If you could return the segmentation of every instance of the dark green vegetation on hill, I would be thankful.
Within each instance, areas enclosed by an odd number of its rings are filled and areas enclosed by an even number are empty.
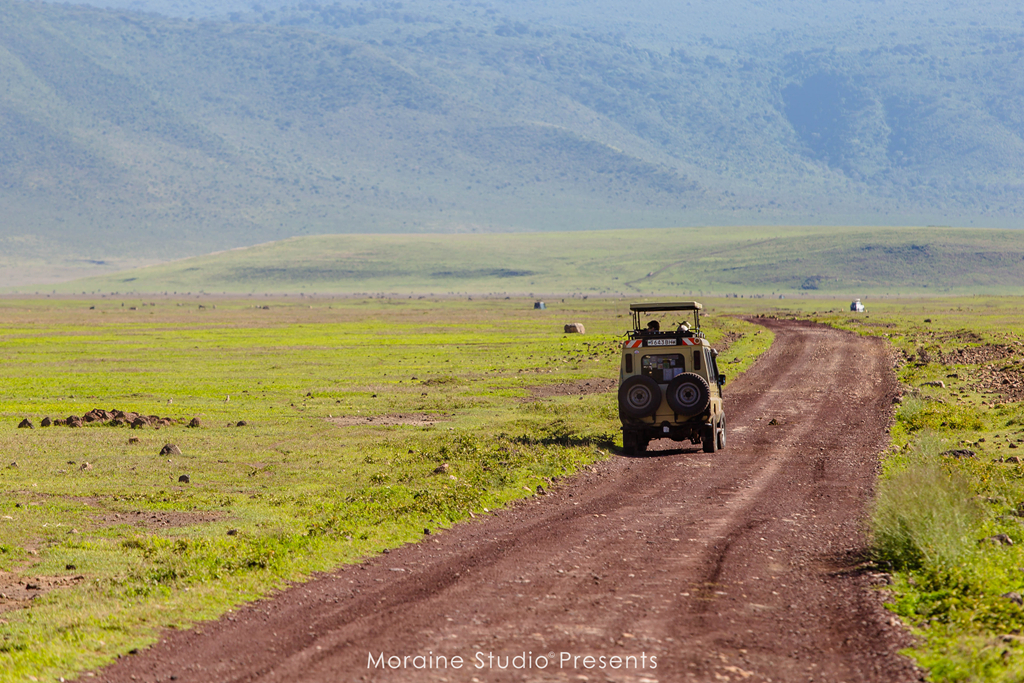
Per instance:
[[[1005,3],[972,3],[971,8],[936,8],[933,3],[800,3],[780,9],[754,2],[654,6],[643,13],[613,2],[572,9],[553,3],[306,3],[291,10],[276,4],[203,22],[68,6],[0,0],[0,246],[8,282],[14,265],[53,263],[101,268],[113,258],[165,259],[304,234],[579,229],[728,223],[918,224],[1015,225],[1024,207],[1023,20]]]
[[[846,227],[837,233],[826,227],[761,227],[616,230],[593,232],[461,235],[353,235],[304,237],[47,287],[61,293],[317,293],[488,294],[511,295],[621,295],[650,294],[706,296],[712,294],[811,296],[829,293],[844,297],[945,293],[1015,293],[1024,288],[1024,231],[967,229]],[[33,293],[39,288],[29,287],[19,291]]]

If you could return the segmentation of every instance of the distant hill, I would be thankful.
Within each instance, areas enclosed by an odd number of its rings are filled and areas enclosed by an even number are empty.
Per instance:
[[[347,235],[304,237],[214,254],[55,286],[58,293],[232,294],[293,293],[301,294],[532,295],[707,295],[784,296],[802,295],[842,297],[929,294],[1019,293],[1024,285],[1024,230],[844,227],[761,227],[614,230],[568,233],[453,235]]]
[[[662,3],[455,2],[216,3],[205,5],[178,0],[120,3],[132,11],[0,0],[0,272],[0,286],[189,255],[300,235],[383,232],[397,233],[571,230],[713,224],[937,224],[1015,227],[1024,213],[1024,21],[1007,2],[935,7],[934,3],[705,1]]]

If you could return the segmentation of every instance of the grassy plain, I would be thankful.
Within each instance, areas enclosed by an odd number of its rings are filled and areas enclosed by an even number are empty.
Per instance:
[[[1024,288],[1024,230],[853,227],[840,230],[826,226],[641,229],[580,232],[459,235],[327,235],[292,239],[47,287],[44,291],[79,294],[120,292],[179,293],[372,293],[546,295],[552,292],[635,296],[641,294],[670,293],[698,298],[713,295],[844,297],[984,293],[1009,295]],[[20,290],[37,293],[38,286]]]
[[[307,575],[406,542],[522,496],[617,450],[618,433],[613,394],[583,392],[584,382],[615,377],[618,337],[628,322],[624,301],[593,299],[550,300],[544,312],[521,299],[158,298],[0,300],[0,454],[0,583],[13,588],[0,601],[0,680],[65,676],[152,641],[160,627],[185,627]],[[1012,681],[1024,679],[1024,549],[1024,322],[1018,297],[962,297],[869,301],[867,314],[850,314],[847,299],[715,300],[707,322],[712,339],[741,334],[721,360],[730,377],[745,369],[771,340],[728,314],[760,313],[807,318],[889,340],[904,387],[870,520],[875,566],[891,573],[890,606],[921,639],[913,655],[937,681]],[[38,427],[41,416],[80,415],[94,407],[127,409],[181,419],[179,426],[154,429]],[[563,322],[584,322],[587,335],[563,335]],[[158,456],[165,443],[179,444],[183,455]],[[37,423],[33,430],[15,428],[24,416]],[[36,599],[18,580],[42,586]],[[195,430],[182,425],[196,415],[204,424]]]
[[[617,377],[619,342],[629,318],[624,302],[604,300],[551,300],[544,311],[523,300],[331,299],[160,299],[109,298],[0,300],[0,590],[0,681],[65,678],[153,641],[162,627],[185,627],[316,572],[439,532],[462,518],[502,506],[615,451],[619,435],[614,393],[585,393],[585,382]],[[742,335],[719,360],[733,377],[770,344],[770,335],[745,322],[717,315],[713,308],[706,327],[712,340]],[[81,415],[97,406],[179,419],[177,426],[136,429],[101,425],[40,427],[41,418]],[[584,322],[586,335],[563,335],[565,322]],[[177,444],[182,455],[158,455],[165,444]],[[33,430],[16,428],[24,417],[36,424]],[[183,424],[195,416],[203,422],[197,429]],[[561,385],[539,395],[536,386]]]

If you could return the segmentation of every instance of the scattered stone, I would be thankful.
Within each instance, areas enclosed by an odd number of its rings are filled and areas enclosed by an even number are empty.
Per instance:
[[[569,333],[574,333],[585,334],[585,328],[582,323],[569,323],[564,325],[564,332],[568,334]]]
[[[79,468],[81,470],[92,470],[93,466],[89,463],[88,462],[84,462]]]
[[[1013,546],[1013,541],[1006,533],[1000,533],[981,539],[980,543],[989,542],[998,545]]]
[[[185,474],[179,476],[178,481],[180,483],[190,483],[190,479],[189,475]]]
[[[442,474],[448,472],[449,468],[449,463],[443,463],[436,467],[433,471],[434,474]]]
[[[236,427],[240,427],[247,426],[247,422],[244,420],[242,420],[237,422]]]
[[[776,418],[772,418],[769,422],[768,425],[773,426],[775,426],[779,424],[779,423]]]
[[[431,535],[431,532],[429,528],[424,528],[424,532],[423,530],[424,535]]]
[[[8,469],[16,469],[18,468],[18,464],[16,461],[13,461],[8,465]]]
[[[945,383],[941,380],[936,380],[934,381],[928,381],[921,384],[920,386],[926,386],[942,388],[946,388]]]
[[[65,567],[65,570],[69,571],[73,571],[77,569],[76,565],[71,563],[67,563]]]
[[[1013,442],[1011,442],[1008,447],[1011,449],[1017,449],[1018,447],[1017,443]]]
[[[160,450],[160,455],[164,456],[167,455],[181,455],[182,453],[181,449],[177,445],[171,444],[167,444]]]
[[[547,495],[547,492],[542,485],[538,485],[536,488],[536,494],[539,495]]]
[[[226,533],[230,536],[234,536],[238,534],[238,529],[237,529],[231,528],[233,529],[228,529]]]
[[[99,408],[95,408],[82,416],[83,422],[106,422],[115,417],[113,413]]]
[[[43,418],[43,419],[40,423],[41,428],[42,427],[47,427],[51,426],[52,422],[51,417],[47,416]]]
[[[23,428],[34,429],[34,425],[29,419],[25,418],[18,424],[18,428]]]
[[[72,415],[65,419],[58,418],[51,420],[48,416],[44,421],[44,426],[58,426],[81,427],[87,424],[97,423],[116,427],[128,425],[135,429],[147,426],[158,428],[162,426],[171,426],[177,422],[173,419],[156,415],[144,416],[134,412],[127,412],[120,410],[107,410],[95,408],[81,416]]]
[[[1021,594],[1015,591],[1011,591],[1003,594],[1000,596],[1009,600],[1015,604],[1024,606],[1024,598],[1022,598]]]
[[[201,420],[197,417],[193,417],[187,425],[188,428],[197,428],[201,426]]]
[[[1010,456],[1001,461],[1010,464],[1020,464],[1023,460],[1018,456]]]
[[[942,452],[940,455],[947,455],[958,459],[965,458],[975,458],[976,454],[974,451],[966,449],[953,449]]]
[[[895,581],[891,574],[880,572],[868,573],[872,585],[878,586],[879,585],[894,585]]]
[[[128,444],[138,444],[140,441],[138,437],[129,437],[128,442]]]

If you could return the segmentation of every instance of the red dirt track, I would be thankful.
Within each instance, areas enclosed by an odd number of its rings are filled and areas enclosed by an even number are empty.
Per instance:
[[[776,335],[775,344],[745,375],[727,385],[728,449],[709,455],[686,443],[652,442],[650,458],[614,457],[542,496],[314,580],[186,632],[168,632],[158,644],[82,680],[123,681],[304,681],[750,681],[896,682],[922,679],[921,672],[895,652],[910,640],[883,609],[868,575],[857,570],[864,544],[861,530],[897,388],[889,353],[881,341],[806,323],[764,320]],[[385,669],[370,663],[383,653]],[[391,656],[404,668],[385,668]],[[456,655],[464,660],[461,669],[451,668]]]

